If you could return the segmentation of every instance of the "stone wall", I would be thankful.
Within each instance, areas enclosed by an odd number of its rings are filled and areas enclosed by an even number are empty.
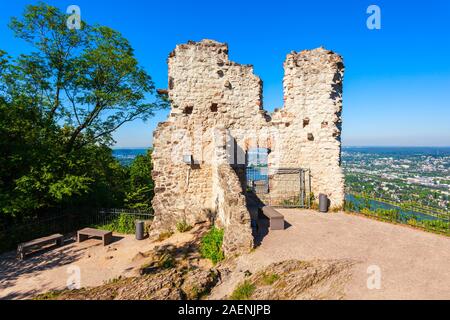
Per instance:
[[[239,175],[243,166],[235,165],[231,166],[228,161],[226,128],[220,126],[215,132],[213,139],[214,149],[214,153],[212,161],[213,175],[212,174],[213,188],[212,198],[214,202],[215,223],[218,227],[224,229],[224,241],[223,249],[226,256],[242,254],[249,251],[253,246],[253,239],[252,235],[250,214],[246,205],[246,201],[243,190],[243,182]]]
[[[283,146],[280,153],[276,155],[278,160],[277,167],[299,167],[311,170],[311,186],[316,199],[320,193],[327,194],[331,202],[331,206],[337,208],[343,206],[344,196],[344,176],[340,166],[341,156],[341,137],[342,86],[344,67],[342,58],[331,51],[320,48],[313,50],[307,50],[299,53],[293,52],[288,54],[284,64],[285,74],[283,83],[285,107],[272,115],[272,124],[278,128]]]
[[[246,200],[243,194],[240,182],[237,175],[231,166],[227,164],[223,164],[217,167],[217,214],[217,218],[216,222],[217,226],[224,229],[224,244],[223,249],[226,256],[242,254],[248,252],[253,246],[253,240],[250,215],[246,206]]]
[[[271,168],[288,167],[311,169],[314,194],[325,193],[330,197],[332,206],[338,207],[343,204],[343,178],[340,166],[340,114],[342,106],[342,88],[343,66],[341,57],[322,48],[298,53],[292,52],[286,57],[284,83],[285,107],[270,116],[262,107],[262,81],[254,74],[252,65],[241,65],[228,60],[228,45],[210,40],[178,45],[168,58],[169,74],[168,94],[172,109],[167,121],[160,123],[154,133],[153,146],[155,193],[153,204],[155,215],[151,235],[174,229],[177,222],[184,220],[191,224],[213,219],[225,229],[224,249],[226,253],[243,252],[251,248],[250,216],[246,208],[243,191],[245,158],[246,150],[257,147],[271,149],[268,161]],[[188,160],[187,156],[192,156],[192,164]]]
[[[158,125],[154,133],[153,146],[155,193],[153,204],[155,215],[151,235],[173,230],[177,222],[184,220],[192,224],[204,221],[217,213],[216,206],[217,194],[213,193],[213,164],[215,160],[214,136],[221,127],[220,134],[224,144],[230,146],[225,155],[227,162],[245,164],[245,155],[243,151],[257,133],[267,126],[269,119],[261,104],[262,87],[260,78],[253,74],[253,67],[249,65],[241,65],[228,60],[228,45],[209,40],[197,43],[192,42],[178,46],[168,57],[169,73],[169,85],[168,92],[172,108],[168,120]],[[183,155],[192,155],[194,163],[189,165],[183,162]]]

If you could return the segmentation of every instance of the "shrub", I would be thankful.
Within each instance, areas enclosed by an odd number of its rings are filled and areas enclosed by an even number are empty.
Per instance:
[[[385,220],[391,221],[393,222],[398,221],[399,217],[399,211],[395,209],[383,209],[380,208],[376,209],[376,215],[381,218]]]
[[[447,222],[439,220],[423,220],[425,221],[421,221],[421,223],[426,230],[432,230],[440,232],[447,232],[449,229],[449,222]]]
[[[224,259],[224,254],[222,248],[224,231],[215,227],[214,227],[201,239],[200,252],[203,257],[209,259],[215,264],[220,261]]]
[[[177,222],[176,227],[179,232],[182,233],[189,231],[193,228],[193,227],[186,222],[186,220],[182,220],[182,221]]]
[[[97,228],[111,231],[123,234],[134,234],[135,232],[135,217],[132,215],[124,214],[120,214],[119,216],[109,223],[107,224],[102,225],[98,225],[96,226]]]
[[[355,195],[355,199],[364,199],[364,205],[355,205],[351,202],[345,201],[345,209],[348,211],[354,211],[359,212],[365,215],[373,217],[386,221],[391,222],[395,222],[405,224],[422,229],[433,232],[442,234],[443,233],[450,233],[450,222],[447,220],[438,219],[430,220],[419,220],[414,216],[406,215],[402,214],[399,209],[393,209],[375,208],[371,209],[368,203],[369,200]],[[404,203],[400,205],[401,209],[405,210],[409,210],[411,203]]]
[[[407,220],[407,224],[413,226],[418,226],[418,222],[416,218],[414,217],[411,218]]]
[[[230,298],[233,300],[247,300],[251,297],[254,292],[256,288],[256,286],[252,283],[247,280],[242,283],[243,284],[238,285],[234,291],[233,292]]]

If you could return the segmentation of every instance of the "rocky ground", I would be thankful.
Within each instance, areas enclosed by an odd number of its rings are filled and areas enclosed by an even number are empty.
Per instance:
[[[288,260],[271,264],[265,268],[261,269],[254,274],[247,273],[244,281],[240,282],[229,295],[222,297],[222,299],[240,299],[263,300],[282,300],[337,299],[341,299],[345,298],[344,287],[351,275],[351,271],[352,261],[341,260],[333,261],[321,261],[319,260],[313,261]]]
[[[344,286],[350,275],[351,261],[318,261],[306,262],[295,260],[289,260],[272,264],[253,275],[248,273],[246,279],[227,295],[220,299],[285,300],[298,299],[344,299]],[[39,295],[34,299],[68,300],[154,300],[207,299],[212,288],[221,281],[221,267],[208,269],[202,268],[194,268],[190,269],[170,266],[155,265],[149,275],[145,269],[141,269],[142,275],[135,277],[119,279],[115,279],[104,285],[96,287],[77,290],[53,291]]]
[[[201,237],[207,228],[197,228],[191,241],[175,245],[170,243],[158,246],[147,252],[137,254],[133,260],[135,267],[126,277],[115,278],[100,286],[75,290],[50,291],[35,297],[35,299],[68,300],[130,300],[155,299],[159,300],[198,299],[208,299],[211,291],[217,285],[226,283],[237,273],[243,273],[236,269],[236,258],[228,259],[214,266],[208,261],[199,256],[199,245]],[[221,297],[213,296],[214,299],[339,299],[344,297],[343,288],[350,275],[351,261],[342,260],[330,261],[310,261],[288,260],[269,265],[253,274],[249,270],[244,271],[244,281]]]
[[[54,291],[39,295],[34,299],[41,300],[139,300],[168,300],[191,299],[199,299],[214,285],[217,279],[217,273],[209,272],[203,270],[183,271],[176,268],[170,268],[153,274],[136,277],[113,280],[109,283],[101,286],[76,290]]]

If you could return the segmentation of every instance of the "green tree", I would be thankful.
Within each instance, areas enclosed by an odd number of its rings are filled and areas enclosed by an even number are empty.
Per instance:
[[[129,208],[142,209],[151,209],[151,201],[154,195],[154,183],[151,174],[153,167],[151,157],[152,151],[150,148],[145,155],[141,155],[137,156],[129,168],[130,176],[130,187],[126,195],[125,203]]]
[[[126,193],[136,192],[134,196],[126,196],[136,206],[140,196],[143,202],[152,191],[152,184],[145,185],[148,189],[141,190],[137,186],[143,187],[148,181],[141,180],[136,173],[130,186],[128,169],[124,168],[113,158],[110,146],[113,142],[111,134],[124,123],[138,119],[148,119],[156,109],[167,107],[167,102],[156,95],[151,77],[140,67],[129,42],[118,32],[103,26],[91,26],[83,22],[81,30],[69,30],[66,26],[67,16],[54,7],[41,3],[27,7],[22,17],[12,19],[10,25],[16,36],[30,44],[33,52],[13,58],[0,49],[0,145],[2,152],[2,159],[0,163],[0,210],[4,219],[15,219],[45,211],[50,208],[94,206],[123,206]]]
[[[14,76],[16,80],[12,86],[13,93],[20,89],[36,99],[49,120],[56,120],[64,123],[66,127],[66,139],[64,143],[67,154],[91,142],[109,144],[113,142],[111,133],[127,122],[139,119],[147,120],[156,109],[166,107],[166,101],[158,97],[152,102],[147,102],[148,95],[155,94],[155,88],[150,76],[139,66],[130,43],[118,32],[103,26],[91,26],[83,22],[80,30],[69,30],[65,24],[68,16],[54,7],[42,3],[28,6],[22,18],[13,18],[10,25],[16,36],[28,42],[36,51],[26,55],[22,54],[16,61]]]
[[[95,207],[121,205],[126,191],[128,180],[128,172],[113,158],[111,150],[106,146],[98,145],[91,143],[76,151],[66,154],[64,145],[60,142],[65,140],[65,130],[54,123],[50,124],[37,108],[31,105],[24,105],[2,101],[0,105],[0,147],[3,154],[0,163],[0,209],[3,214],[11,218],[20,218],[20,215],[28,214],[54,207],[74,207],[88,205]]]

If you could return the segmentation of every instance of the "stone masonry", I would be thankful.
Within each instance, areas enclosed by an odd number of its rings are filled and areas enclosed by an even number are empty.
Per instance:
[[[247,209],[244,195],[246,152],[253,148],[267,148],[271,150],[268,160],[269,170],[279,168],[303,168],[311,170],[311,186],[314,194],[326,193],[333,207],[342,207],[344,198],[344,182],[340,162],[341,146],[340,142],[341,126],[343,64],[341,56],[322,48],[288,54],[284,64],[284,107],[270,115],[262,107],[262,81],[254,74],[252,65],[241,65],[228,60],[228,45],[210,40],[178,45],[168,58],[169,75],[168,96],[171,103],[171,112],[167,121],[160,123],[154,133],[153,152],[155,191],[153,202],[155,217],[150,236],[174,230],[177,222],[184,221],[190,224],[211,220],[224,229],[224,250],[226,255],[238,254],[249,251],[253,245],[250,223],[250,214]]]

